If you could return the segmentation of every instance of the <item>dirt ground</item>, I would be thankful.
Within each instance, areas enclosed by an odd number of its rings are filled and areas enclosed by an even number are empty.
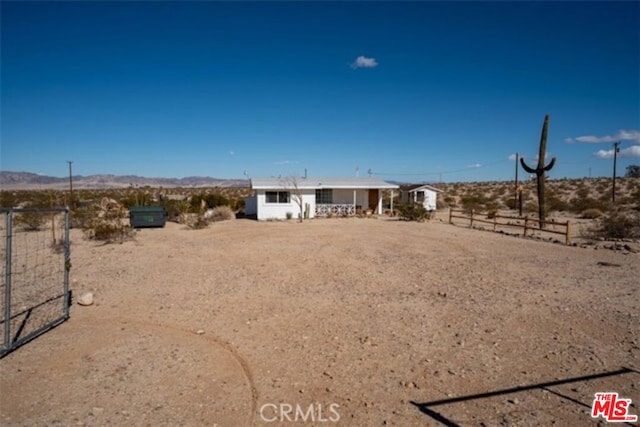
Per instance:
[[[217,223],[204,230],[189,230],[179,224],[136,232],[135,241],[106,245],[84,240],[79,230],[72,230],[72,288],[75,294],[93,291],[96,304],[86,307],[73,305],[70,320],[0,360],[0,423],[4,425],[175,425],[192,426],[347,425],[351,426],[498,425],[605,425],[589,416],[595,392],[615,391],[635,402],[630,413],[640,415],[640,320],[639,299],[640,254],[572,247],[452,226],[439,221],[410,223],[389,219],[315,219],[306,223],[239,220]]]

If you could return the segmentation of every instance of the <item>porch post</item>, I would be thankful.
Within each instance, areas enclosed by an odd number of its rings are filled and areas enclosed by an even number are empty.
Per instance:
[[[378,215],[382,215],[383,211],[382,213],[382,189],[379,189],[378,194],[379,194],[378,203],[377,213]]]
[[[392,188],[390,191],[390,216],[393,216],[393,205],[394,193]]]
[[[353,208],[354,216],[356,213],[356,189],[354,189],[353,192]]]

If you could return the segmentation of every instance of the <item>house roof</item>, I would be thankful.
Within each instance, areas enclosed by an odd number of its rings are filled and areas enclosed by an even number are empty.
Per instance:
[[[436,188],[432,186],[428,185],[423,185],[417,186],[414,188],[409,189],[409,192],[413,192],[425,190],[430,190],[436,192],[443,192],[443,190]]]
[[[273,177],[269,178],[251,178],[251,189],[290,189],[297,185],[298,189],[396,189],[400,186],[372,177],[345,177],[341,178],[333,177],[321,177],[293,178],[294,182],[288,177],[284,177],[278,178]]]

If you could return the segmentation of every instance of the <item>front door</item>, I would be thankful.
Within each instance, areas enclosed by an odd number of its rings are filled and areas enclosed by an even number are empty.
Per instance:
[[[379,190],[377,189],[369,189],[368,200],[368,208],[371,209],[374,213],[377,212],[379,194]]]

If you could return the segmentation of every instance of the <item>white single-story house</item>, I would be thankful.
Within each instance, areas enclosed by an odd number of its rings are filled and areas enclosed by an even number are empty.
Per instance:
[[[251,178],[252,196],[245,198],[245,215],[255,217],[259,220],[295,218],[301,216],[307,218],[331,216],[351,216],[361,212],[383,213],[382,201],[383,197],[383,190],[389,190],[392,211],[393,191],[400,186],[372,177],[323,178],[304,177],[289,178]],[[299,203],[301,199],[302,213]]]
[[[421,203],[427,211],[435,211],[437,208],[437,194],[443,191],[439,189],[428,185],[420,185],[416,186],[411,186],[402,188],[400,194],[400,203],[406,203],[410,201],[416,203]]]

